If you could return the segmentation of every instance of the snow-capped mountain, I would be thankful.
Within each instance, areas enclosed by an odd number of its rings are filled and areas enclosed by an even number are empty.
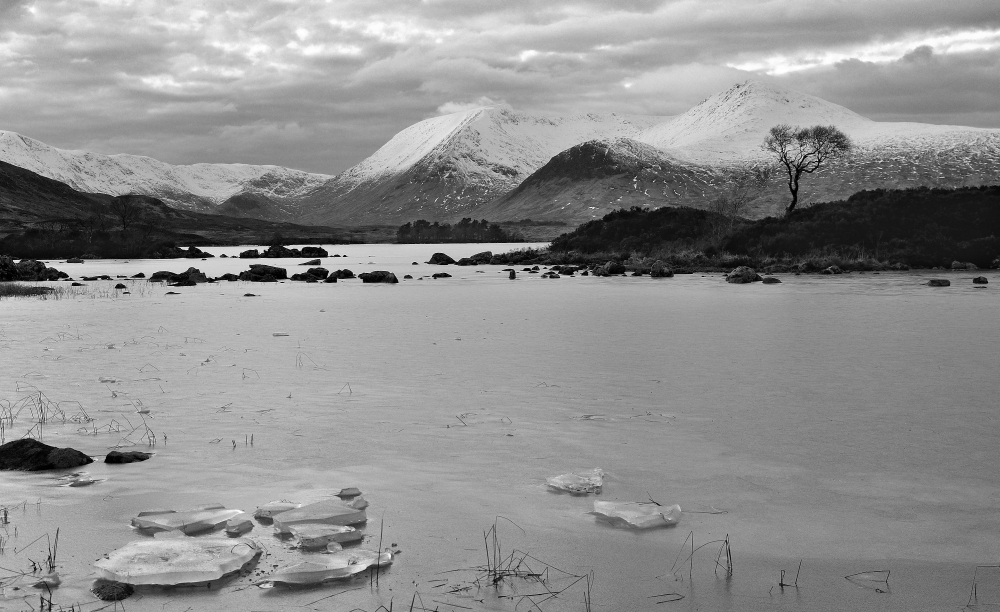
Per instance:
[[[479,207],[508,192],[559,152],[581,142],[602,138],[635,137],[662,118],[593,114],[563,118],[534,116],[501,108],[480,108],[428,119],[402,130],[370,157],[335,178],[300,202],[302,222],[323,223],[395,223],[418,219],[457,219],[463,216],[476,215]]]
[[[709,168],[674,158],[650,145],[631,139],[619,139],[587,141],[560,153],[526,179],[516,188],[477,211],[478,216],[489,219],[512,220],[530,218],[537,220],[556,220],[578,224],[601,217],[617,208],[675,206],[697,206],[712,199],[718,192],[716,174]]]
[[[103,155],[90,152],[62,150],[13,132],[0,131],[0,160],[62,182],[79,191],[115,195],[134,193],[153,196],[176,208],[213,212],[216,207],[236,194],[254,194],[277,200],[295,200],[332,178],[327,175],[315,174],[274,166],[262,166],[242,164],[214,164],[172,165],[147,157],[132,155]]]
[[[862,189],[923,186],[952,187],[1000,183],[1000,129],[872,121],[843,107],[812,96],[751,80],[712,96],[680,115],[665,117],[591,114],[564,118],[532,115],[505,108],[485,107],[427,119],[402,130],[369,157],[336,177],[276,167],[235,164],[171,165],[146,157],[60,150],[14,133],[0,131],[0,159],[83,191],[110,194],[140,193],[157,197],[172,206],[239,217],[318,224],[397,224],[418,219],[454,221],[466,216],[501,221],[528,218],[580,223],[622,206],[706,205],[721,192],[718,170],[743,161],[768,159],[761,146],[770,128],[782,122],[795,126],[834,125],[849,135],[856,145],[852,156],[802,180],[799,205],[846,197]],[[781,211],[789,194],[780,179],[751,212],[756,216]]]
[[[845,108],[816,97],[750,80],[710,97],[684,113],[654,125],[634,138],[650,147],[645,151],[646,167],[682,168],[686,171],[675,175],[669,186],[686,197],[674,197],[665,189],[627,189],[627,185],[642,176],[625,164],[619,177],[568,181],[577,171],[562,163],[530,177],[522,185],[532,189],[516,189],[485,208],[491,219],[512,220],[530,216],[580,222],[603,215],[608,209],[628,205],[656,207],[678,203],[703,208],[724,189],[717,176],[719,169],[744,161],[770,161],[761,145],[772,126],[783,123],[795,126],[834,125],[850,136],[856,146],[850,157],[830,164],[825,170],[802,178],[799,205],[845,198],[862,189],[886,188],[975,186],[1000,183],[1000,129],[872,121]],[[775,183],[750,211],[755,216],[777,213],[787,204],[788,192],[780,173]],[[559,157],[579,159],[568,150]],[[618,148],[615,143],[606,143],[609,151]]]

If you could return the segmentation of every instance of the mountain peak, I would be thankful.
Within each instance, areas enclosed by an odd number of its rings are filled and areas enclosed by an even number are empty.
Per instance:
[[[768,82],[752,79],[735,85],[704,100],[685,113],[647,130],[639,139],[662,149],[681,148],[694,159],[714,157],[723,152],[734,158],[754,156],[769,129],[775,125],[785,123],[795,126],[834,125],[849,133],[855,128],[861,128],[873,122],[846,108],[811,95],[776,86]]]

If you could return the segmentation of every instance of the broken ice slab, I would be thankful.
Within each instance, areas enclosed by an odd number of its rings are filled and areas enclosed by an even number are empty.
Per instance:
[[[356,549],[336,552],[329,555],[322,555],[312,560],[280,568],[265,580],[255,584],[268,586],[276,584],[295,585],[309,585],[321,583],[330,580],[346,578],[362,572],[372,566],[382,567],[392,563],[392,554],[387,551],[380,554],[369,550]]]
[[[274,516],[274,526],[280,534],[289,534],[291,526],[300,524],[313,523],[336,525],[353,525],[366,522],[367,518],[364,508],[358,508],[338,499],[334,500],[326,500],[303,506]]]
[[[182,512],[168,511],[159,511],[155,513],[143,512],[131,521],[132,526],[148,532],[169,531],[177,530],[189,535],[213,529],[223,525],[232,518],[244,512],[238,509],[228,509],[214,505]]]
[[[546,482],[549,487],[575,494],[600,493],[602,489],[604,473],[599,467],[592,470],[565,474],[548,478]]]
[[[268,519],[273,517],[274,515],[301,507],[301,504],[296,503],[285,500],[272,501],[257,508],[254,513],[254,518],[261,518]]]
[[[235,542],[229,539],[199,538],[193,539],[144,540],[132,542],[99,560],[95,564],[99,578],[136,585],[174,585],[200,583],[216,580],[228,574],[240,570],[262,552],[251,543],[246,541]]]
[[[318,549],[326,547],[329,542],[344,543],[358,542],[363,539],[363,533],[355,528],[347,526],[311,523],[291,525],[289,529],[292,535],[297,538],[301,547],[307,549]]]
[[[654,503],[642,502],[619,502],[595,501],[593,514],[599,518],[615,525],[643,529],[675,525],[679,522],[682,513],[679,505],[661,506]]]
[[[225,531],[228,536],[238,536],[246,533],[252,530],[254,526],[251,516],[246,513],[242,513],[226,521],[226,530]]]

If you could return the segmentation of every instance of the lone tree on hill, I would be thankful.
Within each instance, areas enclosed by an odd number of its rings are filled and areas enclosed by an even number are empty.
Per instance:
[[[849,137],[834,126],[816,126],[805,128],[794,128],[786,124],[780,124],[771,128],[763,146],[765,150],[777,156],[780,163],[785,167],[788,177],[788,185],[793,199],[786,209],[786,215],[793,211],[798,201],[799,180],[803,173],[810,174],[818,170],[830,159],[845,155],[852,150],[853,144]]]

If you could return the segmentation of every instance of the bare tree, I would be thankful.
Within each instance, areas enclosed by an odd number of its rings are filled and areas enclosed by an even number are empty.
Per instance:
[[[798,201],[799,181],[803,174],[810,174],[818,170],[830,159],[845,155],[852,150],[853,144],[849,137],[834,126],[816,126],[805,128],[794,128],[786,124],[780,124],[771,128],[763,146],[765,150],[775,155],[788,173],[788,184],[792,197],[791,203],[786,207],[786,215],[793,211]]]
[[[130,226],[139,219],[142,214],[143,210],[141,203],[141,198],[131,195],[115,196],[111,201],[110,206],[110,210],[120,223],[122,231],[127,231]]]
[[[737,219],[745,216],[750,204],[762,195],[772,180],[775,170],[775,166],[756,164],[747,162],[722,170],[721,177],[726,192],[710,202],[710,209],[725,216],[728,220],[728,229],[731,231]]]

